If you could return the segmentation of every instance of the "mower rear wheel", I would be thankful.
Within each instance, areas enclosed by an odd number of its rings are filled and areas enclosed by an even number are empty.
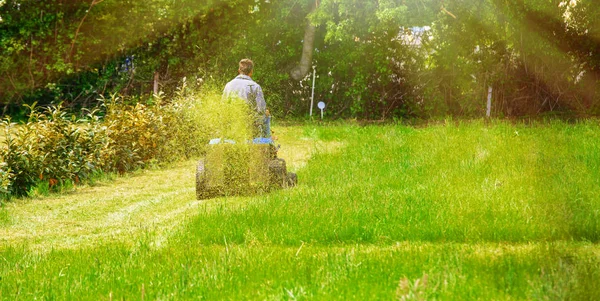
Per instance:
[[[211,195],[210,191],[209,191],[207,175],[204,159],[202,159],[198,161],[196,173],[196,195],[198,200],[206,199],[210,197]]]
[[[297,175],[296,173],[288,172],[287,175],[287,182],[286,180],[287,187],[293,187],[297,185]]]
[[[278,158],[270,160],[268,165],[271,185],[274,185],[280,187],[285,187],[286,183],[287,170],[285,160]]]

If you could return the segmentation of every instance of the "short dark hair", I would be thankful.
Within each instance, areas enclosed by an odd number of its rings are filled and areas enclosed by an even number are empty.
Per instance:
[[[239,72],[245,75],[249,75],[253,70],[253,61],[249,59],[242,59],[239,63]]]

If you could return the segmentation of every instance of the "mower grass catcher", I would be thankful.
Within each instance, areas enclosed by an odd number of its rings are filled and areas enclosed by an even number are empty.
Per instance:
[[[231,140],[212,139],[209,144],[206,157],[198,162],[196,173],[196,194],[198,200],[225,195],[240,195],[267,192],[273,189],[285,188],[295,186],[297,182],[297,177],[295,173],[287,172],[285,160],[277,157],[277,149],[271,138],[257,138],[246,143],[237,143]]]

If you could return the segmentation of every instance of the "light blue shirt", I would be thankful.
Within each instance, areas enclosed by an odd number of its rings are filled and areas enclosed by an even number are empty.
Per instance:
[[[266,104],[263,93],[262,88],[255,82],[249,76],[241,74],[228,83],[225,87],[223,93],[223,97],[228,97],[237,96],[246,101],[249,105],[254,106],[259,113],[264,113],[266,109]]]

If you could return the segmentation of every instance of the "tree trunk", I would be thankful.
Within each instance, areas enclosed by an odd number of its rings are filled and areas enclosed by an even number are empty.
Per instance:
[[[159,91],[159,73],[157,72],[154,73],[154,78],[153,93],[154,95],[158,95]]]
[[[306,25],[304,38],[303,43],[303,47],[301,59],[298,65],[291,70],[290,75],[294,80],[298,81],[303,79],[307,75],[311,68],[312,63],[312,59],[314,48],[314,43],[316,31],[316,27],[308,20]],[[312,12],[317,7],[316,2]]]

